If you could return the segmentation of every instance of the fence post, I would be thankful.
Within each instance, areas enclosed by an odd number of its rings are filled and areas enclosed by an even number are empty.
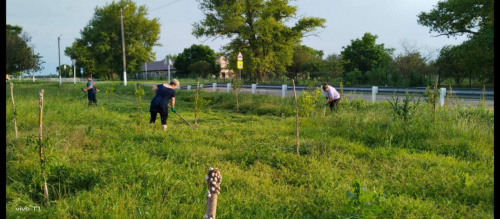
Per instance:
[[[204,219],[216,219],[217,198],[220,193],[220,186],[222,179],[222,177],[218,168],[213,169],[215,168],[210,167],[208,173],[208,174],[205,178],[206,182],[208,185],[208,192],[206,193],[207,201],[206,200],[207,208],[206,215],[204,215]]]
[[[375,103],[376,97],[377,92],[378,94],[378,87],[376,86],[372,86],[372,103]]]
[[[446,88],[440,88],[441,90],[440,94],[440,98],[439,102],[441,107],[444,105],[446,93]]]
[[[256,84],[252,84],[251,90],[252,94],[255,94],[256,86]]]
[[[213,83],[212,87],[212,91],[215,92],[217,91],[217,83]]]
[[[282,84],[282,97],[285,97],[286,96],[287,86],[285,83],[283,86]]]
[[[231,92],[230,91],[231,85],[231,83],[227,83],[227,93]]]

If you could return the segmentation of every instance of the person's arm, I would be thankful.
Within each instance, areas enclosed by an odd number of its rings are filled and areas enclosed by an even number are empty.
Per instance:
[[[152,89],[154,93],[156,93],[158,89],[158,87],[157,86],[153,86],[153,88]]]
[[[90,85],[82,90],[87,91],[91,89],[92,89],[92,84]]]
[[[174,112],[176,112],[175,105],[175,97],[172,97],[171,100],[171,105],[172,109],[171,107],[172,112],[176,113]]]

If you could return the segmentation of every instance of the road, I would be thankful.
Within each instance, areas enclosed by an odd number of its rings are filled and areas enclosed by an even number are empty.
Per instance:
[[[364,94],[344,93],[344,98],[347,97],[351,100],[359,98],[360,95],[362,95],[362,99],[367,102],[372,102],[372,98],[371,94]],[[282,91],[274,89],[256,89],[255,94],[282,96]],[[480,103],[480,99],[476,98],[458,98],[460,105],[469,105],[476,106]],[[376,102],[380,102],[385,101],[392,100],[392,96],[383,94],[377,94],[376,98]],[[488,107],[493,108],[494,106],[494,99],[486,99],[485,102]],[[293,97],[293,90],[287,90],[285,96],[288,97]],[[239,92],[251,93],[251,88],[242,88]],[[227,92],[227,88],[217,87],[216,92]],[[213,88],[204,88],[204,91],[209,92],[213,92]],[[303,92],[300,90],[296,90],[297,95],[299,95]],[[419,97],[421,103],[425,101],[423,97]],[[403,97],[404,99],[404,95],[398,95],[401,101]],[[231,88],[229,92],[233,92]],[[452,100],[455,101],[457,100]]]

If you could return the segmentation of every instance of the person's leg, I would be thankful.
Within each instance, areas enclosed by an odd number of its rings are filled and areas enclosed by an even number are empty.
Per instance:
[[[157,114],[157,112],[155,111],[150,111],[150,124],[154,124],[156,120]]]
[[[88,100],[88,106],[91,106],[92,102],[92,94],[89,92],[87,92]]]
[[[331,102],[333,103],[331,108],[333,109],[331,110],[334,110],[338,108],[338,103],[340,99],[336,99]]]
[[[330,110],[333,111],[334,107],[334,101],[333,101],[329,103]]]
[[[160,113],[162,126],[162,129],[165,130],[167,129],[167,123],[168,113],[168,109],[166,112]]]

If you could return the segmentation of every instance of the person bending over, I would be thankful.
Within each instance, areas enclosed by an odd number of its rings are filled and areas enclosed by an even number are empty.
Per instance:
[[[150,124],[154,124],[156,120],[157,115],[159,112],[163,131],[167,129],[168,108],[169,109],[168,103],[171,102],[171,107],[172,112],[176,112],[175,105],[175,98],[176,94],[175,91],[179,86],[179,81],[176,79],[172,79],[168,84],[164,83],[153,87],[153,91],[156,95],[152,100],[150,106],[150,111],[151,115],[150,120]]]
[[[334,110],[335,106],[337,106],[340,99],[340,95],[334,87],[329,85],[325,82],[324,82],[322,86],[322,92],[325,96],[327,100],[325,106],[329,106],[332,112]]]

